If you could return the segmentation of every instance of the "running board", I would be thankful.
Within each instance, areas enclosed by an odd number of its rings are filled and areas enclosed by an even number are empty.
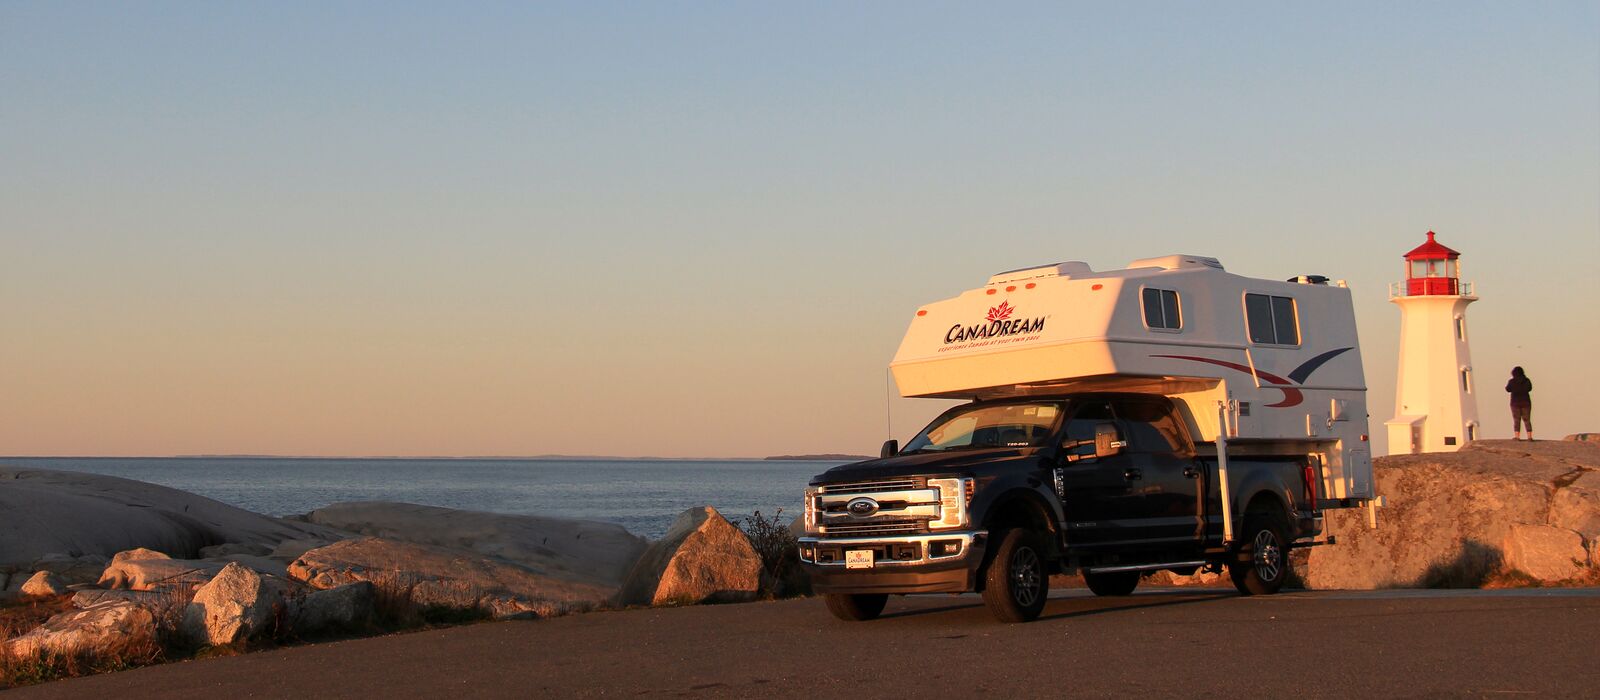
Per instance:
[[[1085,570],[1092,574],[1143,571],[1149,571],[1176,568],[1203,567],[1209,563],[1200,559],[1200,561],[1191,561],[1133,565],[1089,568]]]

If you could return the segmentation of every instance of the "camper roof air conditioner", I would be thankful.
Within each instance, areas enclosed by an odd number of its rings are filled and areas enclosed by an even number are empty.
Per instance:
[[[1218,259],[1210,257],[1190,255],[1170,255],[1166,256],[1136,260],[1128,265],[1128,269],[1149,268],[1159,268],[1165,270],[1202,268],[1207,268],[1223,270],[1223,266]]]
[[[992,276],[988,281],[989,285],[1001,284],[1023,280],[1048,277],[1070,278],[1074,276],[1093,274],[1092,268],[1086,263],[1079,261],[1068,261],[1049,265],[1018,269],[999,273]]]

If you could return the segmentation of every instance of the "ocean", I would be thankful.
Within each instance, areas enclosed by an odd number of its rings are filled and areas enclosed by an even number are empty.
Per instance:
[[[254,512],[278,516],[301,514],[340,501],[395,501],[460,509],[590,519],[617,523],[638,535],[657,538],[664,534],[675,516],[688,508],[710,504],[734,522],[757,511],[769,517],[781,509],[784,523],[799,515],[803,489],[812,476],[842,462],[778,461],[426,459],[240,458],[185,457],[181,458],[0,458],[0,465],[94,473],[144,481],[195,493]]]

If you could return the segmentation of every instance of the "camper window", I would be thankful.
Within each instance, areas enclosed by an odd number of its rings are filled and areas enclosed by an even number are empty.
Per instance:
[[[1295,302],[1293,298],[1260,294],[1247,293],[1245,296],[1246,318],[1251,343],[1266,344],[1296,345],[1300,343]]]
[[[1179,299],[1177,291],[1152,288],[1143,288],[1142,293],[1142,307],[1146,326],[1151,329],[1172,330],[1182,329]]]

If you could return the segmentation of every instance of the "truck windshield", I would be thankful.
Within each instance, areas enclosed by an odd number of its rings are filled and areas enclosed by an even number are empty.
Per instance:
[[[1021,403],[1000,405],[973,404],[955,412],[943,415],[907,444],[903,453],[928,452],[967,449],[1034,447],[1043,446],[1059,424],[1063,413],[1059,405],[1052,403]]]

